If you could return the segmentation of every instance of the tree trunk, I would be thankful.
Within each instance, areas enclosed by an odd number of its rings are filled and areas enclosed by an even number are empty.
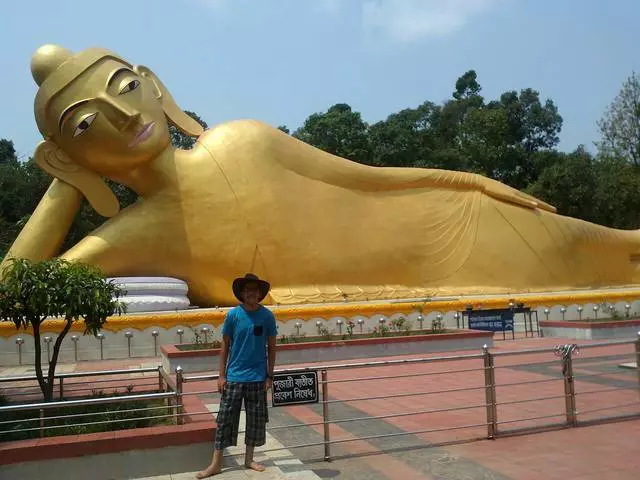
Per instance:
[[[56,339],[53,350],[53,353],[50,361],[49,362],[47,385],[49,388],[49,393],[52,400],[53,397],[53,392],[55,375],[55,371],[60,350],[62,342],[64,338],[70,329],[72,324],[72,320],[67,317],[65,326]]]
[[[52,397],[51,392],[43,375],[41,361],[41,353],[40,330],[40,319],[31,322],[33,327],[33,331],[35,354],[35,370],[37,379],[45,401],[50,402]]]

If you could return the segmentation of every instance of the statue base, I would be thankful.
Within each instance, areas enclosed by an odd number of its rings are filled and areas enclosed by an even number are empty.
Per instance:
[[[120,300],[126,305],[128,314],[135,313],[162,312],[186,310],[190,308],[190,302],[188,298],[188,285],[183,281],[178,279],[167,277],[116,277],[114,278],[108,278],[127,292]]]

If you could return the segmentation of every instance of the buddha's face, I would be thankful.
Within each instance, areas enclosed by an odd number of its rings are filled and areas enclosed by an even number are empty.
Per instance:
[[[48,104],[46,113],[47,121],[53,134],[51,139],[78,164],[100,174],[109,175],[128,172],[152,160],[170,144],[168,125],[157,91],[151,81],[138,75],[126,65],[112,59],[104,59],[81,74]]]

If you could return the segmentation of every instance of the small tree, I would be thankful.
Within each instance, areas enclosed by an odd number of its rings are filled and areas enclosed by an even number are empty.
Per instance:
[[[108,317],[125,312],[125,305],[117,300],[125,293],[111,281],[106,281],[101,271],[94,267],[79,263],[56,259],[34,263],[24,259],[12,259],[0,275],[0,321],[12,321],[18,329],[32,327],[35,346],[35,365],[36,375],[45,400],[52,401],[55,370],[62,342],[75,321],[84,321],[85,334],[90,333],[95,336],[101,329]],[[65,322],[64,327],[56,339],[45,379],[42,369],[40,333],[42,322],[51,317],[63,318]]]
[[[640,168],[640,76],[634,72],[624,83],[619,93],[611,104],[598,124],[603,140],[597,144],[600,152],[606,155],[620,158],[635,166]]]

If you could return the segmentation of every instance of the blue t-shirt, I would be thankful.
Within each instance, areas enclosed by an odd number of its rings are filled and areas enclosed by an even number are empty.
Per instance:
[[[273,337],[277,336],[276,322],[273,313],[262,305],[255,312],[247,311],[241,306],[236,306],[228,312],[223,325],[222,334],[231,338],[231,344],[227,364],[226,380],[232,382],[262,382],[266,380],[267,372],[267,354],[266,349],[268,337]]]

